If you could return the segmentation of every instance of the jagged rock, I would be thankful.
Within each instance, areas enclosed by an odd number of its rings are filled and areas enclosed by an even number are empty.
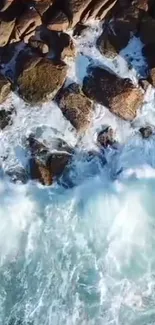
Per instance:
[[[0,104],[4,102],[9,94],[11,90],[11,85],[9,81],[2,75],[0,73]]]
[[[118,1],[116,0],[98,0],[94,1],[91,1],[87,8],[86,9],[83,13],[81,17],[81,21],[84,22],[85,22],[90,18],[97,18],[101,19],[101,20],[105,18],[108,13],[116,3]]]
[[[151,127],[149,126],[145,126],[147,127],[141,127],[139,130],[139,131],[144,139],[146,139],[150,137],[153,133],[153,131]]]
[[[17,79],[18,91],[22,98],[28,102],[32,104],[41,103],[45,101],[54,97],[57,92],[62,86],[64,82],[66,77],[67,67],[65,64],[57,64],[47,59],[41,59],[35,66],[30,69],[25,69],[27,70],[22,71]]]
[[[40,26],[42,22],[40,16],[36,10],[30,8],[25,11],[24,12],[18,19],[15,26],[14,35],[16,41],[18,41],[24,38],[25,35],[32,35],[32,32],[34,32],[37,26]]]
[[[12,124],[12,115],[14,111],[14,110],[15,109],[11,108],[7,110],[5,109],[0,109],[0,129],[2,130],[7,126]]]
[[[29,178],[29,176],[26,170],[22,167],[18,167],[17,169],[8,170],[6,173],[10,178],[10,180],[14,183],[19,183],[26,184]]]
[[[40,181],[43,185],[47,185],[48,186],[52,184],[57,178],[61,176],[66,166],[70,163],[72,158],[72,154],[66,152],[66,153],[59,152],[55,153],[51,153],[47,147],[43,144],[39,142],[35,139],[31,137],[30,136],[29,142],[29,146],[31,153],[31,158],[29,162],[29,170],[31,179]]]
[[[1,20],[1,17],[0,20],[0,45],[1,47],[5,46],[8,42],[10,38],[12,33],[15,26],[15,19],[11,21],[7,21]]]
[[[79,85],[75,83],[71,83],[68,87],[64,88],[61,89],[56,98],[56,100],[61,110],[64,115],[77,130],[85,130],[89,124],[90,122],[93,110],[92,102],[83,94],[81,90]]]
[[[75,49],[73,41],[69,35],[65,33],[61,32],[51,31],[44,27],[40,29],[40,37],[42,41],[48,45],[50,53],[51,53],[53,58],[57,60],[63,60],[66,56],[69,57],[73,57],[75,54]]]
[[[108,146],[112,146],[115,142],[114,137],[114,133],[113,129],[109,126],[105,125],[107,126],[102,127],[102,130],[98,133],[97,140],[98,144],[102,147],[107,148]]]
[[[141,105],[143,100],[143,96],[140,90],[133,85],[129,79],[122,79],[106,70],[102,68],[98,67],[90,67],[88,70],[88,75],[84,78],[83,85],[83,91],[87,97],[91,98],[92,100],[105,106],[113,113],[126,120],[132,120],[135,118],[137,110]]]

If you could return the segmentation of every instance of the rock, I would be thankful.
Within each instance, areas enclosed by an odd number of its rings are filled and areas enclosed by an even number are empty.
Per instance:
[[[12,4],[14,0],[1,0],[0,6],[0,10],[1,12],[7,10],[8,7]]]
[[[4,102],[8,96],[11,90],[11,85],[9,81],[2,75],[0,73],[0,104]]]
[[[41,25],[41,18],[37,11],[33,9],[30,8],[25,11],[24,12],[18,19],[16,23],[14,33],[16,42],[17,41],[22,40],[24,36],[29,34],[32,35],[32,33],[36,28],[36,27]]]
[[[92,103],[82,92],[79,85],[75,83],[71,83],[68,87],[64,88],[61,89],[56,98],[56,102],[57,101],[59,106],[67,120],[69,120],[73,127],[77,129],[78,131],[85,130],[89,124],[92,116],[93,109],[93,105]]]
[[[40,29],[40,39],[45,43],[48,45],[50,53],[51,53],[53,58],[59,61],[59,60],[63,60],[66,57],[73,57],[75,54],[75,49],[73,41],[71,37],[67,34],[62,32],[50,31],[46,28],[45,27]]]
[[[50,21],[48,21],[47,27],[49,30],[58,31],[62,32],[63,31],[67,30],[69,26],[69,22],[67,17],[62,11],[58,11],[52,16],[54,17],[51,17]]]
[[[47,59],[41,59],[35,66],[30,69],[25,69],[27,70],[22,71],[17,79],[18,91],[24,100],[32,104],[42,103],[43,102],[54,97],[57,92],[62,86],[64,82],[66,77],[67,67],[65,64],[57,64]]]
[[[155,42],[154,38],[155,30],[155,19],[154,19],[146,13],[143,17],[143,18],[140,25],[139,32],[139,36],[142,42],[146,45],[150,44],[148,43],[153,43]]]
[[[2,109],[0,109],[0,129],[2,130],[7,126],[12,124],[12,116],[14,109],[12,108],[8,110]]]
[[[137,7],[140,9],[146,11],[147,13],[150,9],[151,4],[152,0],[151,1],[149,0],[134,0],[132,3]]]
[[[2,47],[6,45],[8,43],[12,33],[15,26],[15,20],[9,21],[5,21],[1,19],[0,20],[0,47]]]
[[[105,106],[113,113],[114,113],[125,120],[132,120],[135,118],[137,110],[142,103],[143,99],[143,95],[140,90],[133,85],[129,79],[122,79],[106,70],[102,68],[98,67],[90,67],[88,70],[88,75],[84,78],[83,85],[83,91],[85,95],[96,102],[101,104]]]
[[[112,146],[115,142],[114,138],[114,134],[113,129],[109,126],[105,125],[107,126],[102,127],[102,130],[98,133],[97,140],[98,144],[102,147],[107,148],[108,146]]]
[[[69,153],[51,153],[47,147],[43,144],[39,142],[35,139],[30,138],[30,142],[29,143],[32,156],[29,162],[29,167],[30,175],[31,179],[40,181],[43,185],[47,185],[48,186],[52,184],[57,178],[61,176],[66,167],[72,159],[72,155]]]
[[[6,174],[8,175],[13,183],[19,183],[26,184],[29,178],[28,176],[29,176],[26,170],[22,167],[18,167],[17,169],[8,170]]]
[[[117,1],[118,0],[98,0],[94,1],[91,1],[87,8],[86,9],[83,13],[81,19],[82,22],[86,22],[89,18],[93,19],[97,18],[104,19],[108,13],[110,11]]]
[[[81,23],[78,23],[75,27],[73,32],[73,36],[80,36],[83,32],[84,30],[88,29],[88,26]]]
[[[42,16],[48,9],[51,5],[53,1],[49,0],[34,0],[34,6],[39,14]]]
[[[130,39],[130,32],[129,30],[125,28],[125,24],[121,22],[117,21],[113,27],[113,24],[110,25],[112,26],[107,26],[103,31],[101,35],[97,40],[97,46],[100,52],[100,53],[109,58],[113,58],[117,56],[120,51],[121,50],[125,47],[126,47]]]
[[[40,54],[47,54],[49,52],[49,48],[48,45],[41,41],[35,39],[35,36],[32,36],[29,40],[29,44],[32,48],[37,49]]]
[[[141,127],[139,130],[139,131],[144,139],[146,139],[150,137],[153,133],[153,131],[151,127],[149,126],[145,126],[147,127]]]

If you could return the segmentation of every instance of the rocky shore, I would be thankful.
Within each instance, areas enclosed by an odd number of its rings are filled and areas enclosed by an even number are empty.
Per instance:
[[[12,116],[17,112],[11,107],[4,109],[3,105],[13,91],[32,107],[51,100],[57,103],[62,113],[79,135],[83,133],[88,128],[91,121],[95,104],[101,104],[121,119],[132,122],[136,116],[143,103],[145,93],[149,86],[155,86],[155,4],[153,0],[55,0],[3,0],[0,4],[0,102],[1,106],[0,113],[0,127],[2,131],[12,123]],[[102,31],[96,42],[96,48],[103,57],[114,60],[118,55],[122,56],[122,51],[134,36],[141,41],[143,46],[142,51],[146,64],[146,72],[142,74],[137,73],[137,85],[129,78],[122,78],[106,67],[98,65],[91,61],[81,85],[73,81],[68,82],[68,59],[76,60],[76,40],[88,29],[90,20],[99,20],[102,27]],[[46,144],[40,143],[35,134],[26,140],[26,149],[29,154],[28,168],[20,173],[14,172],[11,176],[13,180],[19,180],[25,182],[30,179],[39,181],[44,185],[50,185],[68,169],[74,156],[74,148],[70,148],[66,143],[58,140],[56,144],[56,151],[52,153]],[[144,139],[152,135],[152,128],[148,125],[147,128],[142,127],[139,133]],[[109,141],[108,135],[104,133],[103,148],[111,145],[115,139]],[[126,57],[127,64],[132,68],[132,60]]]

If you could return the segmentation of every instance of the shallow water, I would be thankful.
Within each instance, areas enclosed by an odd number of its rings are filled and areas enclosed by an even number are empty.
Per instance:
[[[76,184],[75,188],[67,190],[56,184],[50,187],[44,187],[36,183],[30,182],[25,185],[11,183],[9,179],[1,173],[0,184],[0,325],[127,325],[155,325],[155,313],[154,309],[155,293],[155,238],[154,234],[155,228],[155,136],[147,140],[143,140],[138,133],[138,128],[148,123],[155,125],[154,119],[155,111],[154,90],[150,88],[146,94],[143,107],[132,124],[122,121],[100,105],[96,105],[92,122],[89,129],[80,139],[71,125],[63,116],[60,110],[54,102],[46,103],[41,107],[32,108],[22,102],[16,95],[12,95],[6,102],[6,106],[14,105],[17,113],[14,117],[13,124],[0,133],[0,157],[6,157],[2,162],[2,169],[7,171],[26,165],[28,157],[25,148],[25,138],[31,133],[35,133],[39,139],[47,142],[52,149],[51,140],[54,136],[62,138],[70,145],[78,144],[79,149],[83,151],[95,148],[96,132],[105,124],[110,124],[114,129],[120,146],[117,152],[110,150],[105,153],[108,163],[104,168],[94,162],[89,162],[76,155],[71,175]],[[91,22],[91,28],[81,38],[76,39],[77,57],[75,61],[68,60],[69,67],[67,84],[74,80],[81,83],[86,71],[86,67],[92,60],[101,65],[106,65],[122,76],[129,76],[136,83],[144,61],[141,55],[142,45],[138,39],[133,39],[124,51],[134,58],[135,67],[131,71],[122,56],[112,61],[104,58],[100,55],[95,46],[95,41],[101,30],[100,24]],[[136,56],[141,59],[141,64],[136,60]],[[137,49],[134,55],[133,47]]]

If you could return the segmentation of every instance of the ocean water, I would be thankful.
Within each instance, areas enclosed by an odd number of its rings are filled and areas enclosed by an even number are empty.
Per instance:
[[[13,93],[5,104],[6,108],[12,105],[16,108],[16,113],[13,118],[13,124],[0,133],[0,154],[1,162],[0,185],[0,325],[155,325],[155,311],[154,307],[155,297],[155,186],[155,135],[146,140],[142,139],[138,132],[139,127],[149,124],[155,127],[155,91],[150,87],[145,95],[143,106],[138,112],[136,119],[131,123],[126,122],[113,115],[104,107],[96,105],[90,127],[82,136],[77,135],[70,123],[64,118],[58,106],[53,102],[46,103],[39,107],[31,107],[26,104]],[[62,138],[71,146],[77,145],[80,152],[85,152],[89,149],[94,149],[96,145],[96,134],[103,124],[111,125],[115,132],[115,136],[120,145],[117,151],[109,150],[106,154],[108,164],[104,167],[79,157],[78,153],[75,157],[71,175],[77,186],[71,189],[66,189],[56,183],[50,187],[43,186],[36,182],[29,182],[25,185],[11,183],[9,178],[3,173],[24,167],[27,163],[26,138],[30,133],[35,133],[38,139],[46,142],[52,150],[52,139],[56,137]],[[128,45],[116,59],[112,60],[102,57],[95,46],[96,39],[101,32],[101,27],[99,23],[90,22],[90,26],[80,38],[75,40],[77,50],[76,59],[66,60],[69,66],[67,83],[75,81],[81,84],[89,63],[94,62],[99,65],[108,67],[120,75],[130,77],[136,85],[138,77],[145,73],[146,63],[141,54],[142,45],[139,39],[133,38]],[[133,68],[127,64],[126,56],[132,57]]]

